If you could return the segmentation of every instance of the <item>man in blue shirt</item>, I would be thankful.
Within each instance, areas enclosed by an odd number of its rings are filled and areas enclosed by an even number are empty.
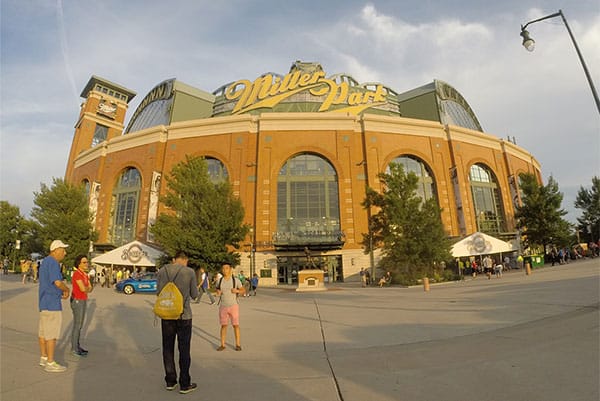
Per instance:
[[[64,372],[67,368],[59,364],[54,360],[54,354],[56,343],[60,333],[62,318],[62,308],[61,299],[65,299],[69,298],[70,292],[69,287],[64,283],[61,271],[60,263],[66,255],[66,248],[69,246],[60,240],[54,240],[50,246],[50,255],[43,260],[39,269],[39,308],[40,312],[39,331],[38,335],[41,353],[40,364],[47,372]]]

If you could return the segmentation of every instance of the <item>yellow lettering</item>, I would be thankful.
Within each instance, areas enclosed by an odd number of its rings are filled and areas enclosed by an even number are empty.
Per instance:
[[[358,92],[354,92],[349,95],[347,103],[350,105],[357,105],[361,103],[362,103],[363,99],[362,93]]]
[[[225,94],[226,99],[231,100],[239,99],[251,84],[249,80],[238,80],[227,87],[224,94]],[[242,86],[241,90],[236,88],[241,85]]]
[[[272,77],[269,73],[265,76],[256,79],[252,85],[252,90],[247,100],[245,101],[243,106],[248,106],[255,102],[259,99],[264,99],[268,95],[268,91],[270,87],[272,81]]]
[[[371,91],[364,92],[362,102],[365,103],[369,102],[370,99],[374,97],[375,93]]]
[[[299,86],[307,86],[311,80],[311,78],[312,78],[310,74],[302,74],[302,75],[299,81]]]
[[[378,85],[375,91],[354,92],[350,93],[350,88],[347,82],[337,83],[333,80],[325,78],[325,74],[322,70],[310,74],[297,71],[281,77],[273,77],[272,73],[258,78],[253,82],[246,80],[238,80],[227,87],[224,93],[225,98],[229,100],[237,100],[231,114],[238,114],[261,108],[273,108],[283,100],[308,89],[313,96],[326,96],[318,111],[321,112],[329,110],[332,105],[346,104],[348,106],[337,110],[354,114],[358,114],[366,109],[386,103],[387,96],[382,85]],[[167,88],[163,86],[156,89],[149,97],[158,98],[165,96]]]
[[[279,92],[282,93],[287,92],[287,91],[296,89],[300,75],[300,71],[296,71],[293,73],[285,75],[283,80],[282,81]]]
[[[230,85],[227,89],[226,87],[225,95],[226,99],[231,100],[239,99],[236,104],[233,110],[233,114],[240,110],[243,104],[249,96],[251,85],[250,81],[246,80],[238,80]],[[237,89],[239,85],[242,88]]]
[[[328,110],[332,104],[339,104],[345,101],[348,93],[348,85],[345,81],[339,85],[336,84],[335,81],[328,79],[323,79],[320,81],[326,83],[329,87],[329,92],[325,100],[321,105],[319,112]],[[312,94],[318,95],[314,90]],[[321,91],[315,91],[322,95]]]
[[[387,97],[384,91],[384,89],[382,85],[378,85],[373,97],[373,102],[385,102],[387,101]]]
[[[314,73],[310,81],[309,80],[309,84],[314,84],[318,82],[319,82],[320,78],[324,78],[325,77],[325,73],[323,71],[319,71]]]
[[[280,87],[281,82],[281,78],[279,77],[275,77],[275,79],[269,91],[269,95],[272,96],[273,96],[277,95]]]

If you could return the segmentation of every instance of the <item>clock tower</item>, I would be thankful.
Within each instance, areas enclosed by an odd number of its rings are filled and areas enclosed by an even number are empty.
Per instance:
[[[128,104],[135,96],[136,92],[97,76],[92,76],[81,93],[81,97],[85,99],[81,105],[80,114],[75,129],[65,177],[67,181],[71,181],[76,158],[83,152],[102,145],[108,140],[122,134],[124,127],[124,122]]]

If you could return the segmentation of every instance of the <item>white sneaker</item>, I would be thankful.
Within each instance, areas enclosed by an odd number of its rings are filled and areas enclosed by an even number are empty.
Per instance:
[[[46,364],[45,369],[46,372],[51,372],[55,373],[64,372],[66,369],[66,367],[59,364],[55,361],[54,361]]]
[[[43,367],[45,367],[47,363],[48,358],[43,356],[41,357],[40,358],[39,365]]]

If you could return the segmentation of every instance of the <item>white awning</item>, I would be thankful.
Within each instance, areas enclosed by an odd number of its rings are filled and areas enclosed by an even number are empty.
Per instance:
[[[461,240],[453,245],[451,251],[453,257],[460,257],[481,255],[503,253],[508,253],[514,250],[512,245],[506,242],[486,234],[479,232],[477,232]]]
[[[106,253],[93,258],[92,262],[97,264],[110,265],[141,266],[155,266],[157,261],[163,253],[159,250],[143,243],[138,241],[133,241]]]

